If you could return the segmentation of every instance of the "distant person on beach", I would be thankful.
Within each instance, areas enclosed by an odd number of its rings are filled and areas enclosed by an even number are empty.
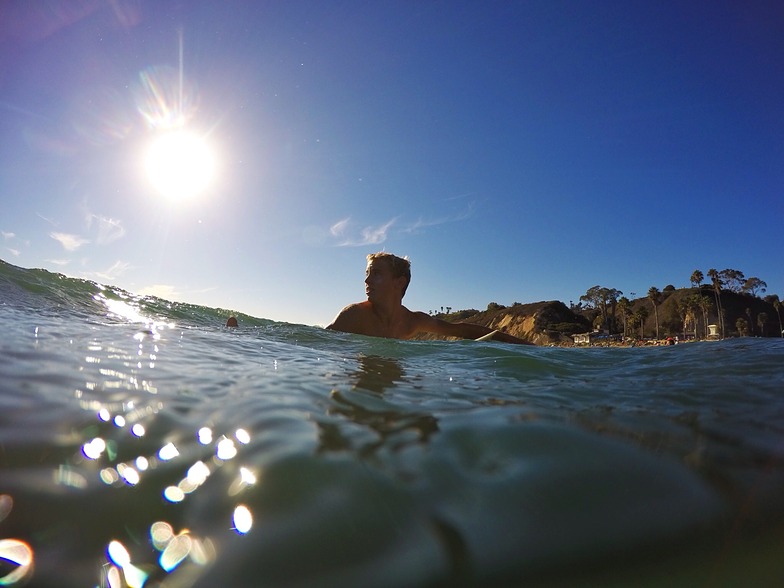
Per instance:
[[[347,305],[326,329],[371,336],[399,339],[408,339],[418,332],[425,332],[443,336],[476,339],[493,333],[492,339],[507,343],[531,344],[514,336],[472,323],[452,323],[431,316],[423,312],[412,312],[401,303],[411,279],[410,264],[409,260],[389,253],[381,252],[368,255],[365,284],[367,301]]]

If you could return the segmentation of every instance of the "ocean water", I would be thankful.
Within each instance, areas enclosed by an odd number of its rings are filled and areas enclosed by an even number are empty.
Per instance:
[[[0,585],[57,586],[337,586],[778,586],[784,582],[784,346],[781,339],[740,339],[653,348],[558,349],[471,342],[388,341],[238,315],[240,328],[224,328],[229,311],[136,296],[118,289],[0,262]]]

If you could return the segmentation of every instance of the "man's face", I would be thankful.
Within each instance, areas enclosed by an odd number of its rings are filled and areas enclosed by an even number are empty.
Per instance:
[[[367,298],[371,301],[390,297],[402,298],[402,286],[405,279],[402,277],[394,277],[392,270],[386,262],[375,260],[369,263],[366,270],[366,277],[365,281]]]

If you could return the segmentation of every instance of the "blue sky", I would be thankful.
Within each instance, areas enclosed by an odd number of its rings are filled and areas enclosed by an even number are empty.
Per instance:
[[[304,324],[327,324],[345,304],[364,299],[364,255],[382,249],[412,258],[413,280],[404,302],[414,310],[484,308],[490,302],[576,301],[594,284],[644,296],[650,286],[688,286],[692,270],[733,268],[768,282],[767,293],[784,294],[782,243],[784,166],[784,8],[779,2],[570,2],[286,1],[61,1],[42,4],[11,0],[0,7],[0,258],[23,267],[39,267],[175,300],[233,309],[256,316]],[[185,173],[198,184],[193,194],[170,198],[150,177],[145,160],[155,140],[174,128],[195,137],[214,158]]]

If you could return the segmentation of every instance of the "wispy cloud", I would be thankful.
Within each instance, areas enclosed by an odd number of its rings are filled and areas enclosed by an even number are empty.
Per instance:
[[[333,224],[330,228],[330,232],[333,236],[338,237],[342,236],[347,226],[350,221],[350,217],[341,220]]]
[[[346,236],[350,228],[350,218],[346,218],[332,225],[330,232],[334,237],[341,239],[337,246],[363,246],[373,244],[379,244],[386,241],[390,229],[396,222],[397,218],[392,219],[383,224],[375,226],[367,226],[361,229],[357,235],[352,235]]]
[[[30,244],[30,240],[21,240],[14,232],[8,231],[0,231],[0,236],[2,236],[2,241],[7,244],[6,249],[12,256],[19,257],[22,253],[19,247],[22,246],[29,248]]]
[[[180,298],[180,294],[173,285],[155,284],[138,290],[138,294],[142,296],[153,296],[167,300],[176,301]]]
[[[56,232],[51,232],[50,237],[59,242],[66,251],[75,251],[84,245],[90,242],[89,240],[73,234]]]
[[[130,263],[121,261],[117,261],[107,269],[103,271],[90,272],[84,275],[89,279],[95,279],[97,280],[111,282],[124,273],[131,267]]]
[[[64,266],[69,264],[71,260],[63,259],[47,259],[46,261],[49,263],[59,266]]]
[[[4,242],[13,241],[16,237],[15,233],[6,231],[0,231]],[[11,247],[6,247],[6,250],[11,253],[12,256],[17,257],[21,254],[21,251],[15,248]]]
[[[86,221],[88,229],[92,228],[95,223],[97,226],[97,233],[96,244],[107,244],[122,238],[126,232],[120,220],[113,219],[90,213],[86,215]]]
[[[407,233],[415,233],[427,228],[464,221],[473,216],[474,212],[473,202],[463,210],[449,215],[427,219],[421,217],[406,227],[401,228],[401,231]]]
[[[409,234],[421,232],[426,229],[441,225],[460,222],[468,219],[474,215],[474,203],[469,203],[466,207],[447,215],[431,218],[421,217],[411,223],[399,223],[399,216],[378,225],[370,225],[358,230],[354,228],[351,218],[347,217],[336,222],[330,227],[330,234],[338,241],[337,246],[356,246],[375,245],[383,243],[387,240],[395,226],[398,234]]]
[[[59,223],[58,223],[52,219],[46,217],[39,213],[36,213],[36,217],[37,216],[48,223],[54,226],[58,226]]]

